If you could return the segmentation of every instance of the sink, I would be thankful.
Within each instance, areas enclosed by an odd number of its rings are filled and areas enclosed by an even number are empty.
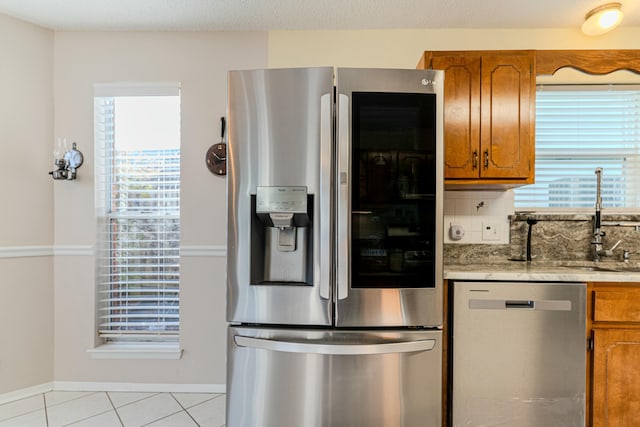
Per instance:
[[[637,262],[629,263],[614,261],[607,261],[597,262],[585,260],[579,260],[573,261],[569,260],[559,261],[535,261],[530,265],[536,265],[539,267],[558,268],[576,270],[598,272],[632,273],[640,273],[640,263]],[[515,262],[523,262],[524,260],[512,258],[508,261]]]
[[[564,264],[560,267],[586,271],[603,272],[618,272],[622,273],[627,272],[640,272],[640,267],[635,265],[628,265],[630,266],[622,265],[603,266],[599,265],[578,265]]]
[[[636,266],[622,266],[618,267],[614,267],[616,268],[612,271],[625,272],[640,272],[640,267]]]
[[[561,267],[580,270],[588,271],[613,272],[620,272],[625,271],[620,269],[614,268],[595,266],[587,266],[565,265],[561,265]]]

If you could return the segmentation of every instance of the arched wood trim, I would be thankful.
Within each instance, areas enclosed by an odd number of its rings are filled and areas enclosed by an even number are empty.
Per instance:
[[[640,74],[640,50],[635,49],[631,50],[608,50],[536,50],[536,75],[552,75],[558,70],[565,67],[570,67],[589,74],[601,75],[620,70],[627,70],[635,73]]]

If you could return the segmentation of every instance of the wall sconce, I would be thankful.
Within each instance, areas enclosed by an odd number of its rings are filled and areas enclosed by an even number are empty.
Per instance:
[[[83,155],[80,151],[76,149],[76,143],[72,142],[72,148],[68,151],[67,146],[66,139],[62,140],[59,137],[56,148],[54,151],[54,163],[58,169],[50,172],[49,173],[54,180],[74,180],[77,176],[77,169],[83,164]],[[65,154],[61,154],[63,149]]]
[[[621,3],[614,2],[602,5],[593,9],[586,14],[585,21],[582,26],[582,32],[587,35],[600,35],[612,30],[620,24],[624,15],[621,9]]]

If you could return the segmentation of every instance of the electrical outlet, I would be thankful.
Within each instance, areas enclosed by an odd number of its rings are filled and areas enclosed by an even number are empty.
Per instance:
[[[499,225],[493,222],[482,222],[482,241],[496,241],[500,240]]]

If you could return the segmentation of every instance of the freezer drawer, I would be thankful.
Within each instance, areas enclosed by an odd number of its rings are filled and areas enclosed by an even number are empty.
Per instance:
[[[329,426],[334,427],[441,426],[441,347],[442,332],[437,330],[413,332],[395,331],[349,331],[273,329],[230,327],[228,332],[227,413],[227,427]]]
[[[581,427],[585,425],[586,364],[586,285],[582,283],[552,283],[456,282],[453,286],[452,367],[453,386],[452,403],[452,426],[507,426],[530,427],[548,426]]]

